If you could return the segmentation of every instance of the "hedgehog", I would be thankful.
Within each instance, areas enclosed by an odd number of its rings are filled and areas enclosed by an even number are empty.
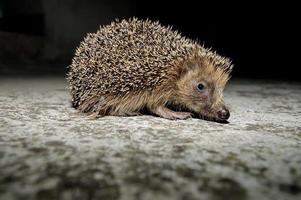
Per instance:
[[[67,74],[67,78],[72,99],[72,105],[81,112],[89,114],[97,118],[103,116],[133,116],[147,113],[168,119],[186,119],[191,117],[220,122],[227,122],[230,113],[223,100],[223,91],[228,80],[233,66],[230,59],[222,56],[198,43],[197,41],[184,37],[170,26],[163,26],[158,21],[142,20],[135,18],[116,20],[105,26],[101,26],[96,33],[88,33],[76,50]]]

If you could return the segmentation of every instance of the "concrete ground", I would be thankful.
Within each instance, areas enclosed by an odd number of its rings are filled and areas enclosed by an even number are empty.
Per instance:
[[[301,85],[276,82],[231,81],[225,93],[225,98],[231,109],[230,124],[221,124],[195,119],[190,119],[183,121],[172,121],[151,116],[127,117],[128,118],[108,117],[92,120],[76,112],[70,105],[70,99],[64,78],[6,78],[0,77],[0,200],[21,199],[64,199],[68,200],[81,199],[137,200],[184,199],[211,199],[215,200],[224,199],[238,200],[249,199],[301,199]]]

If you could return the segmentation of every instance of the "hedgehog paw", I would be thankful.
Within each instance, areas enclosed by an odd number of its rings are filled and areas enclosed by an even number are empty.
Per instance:
[[[155,109],[154,109],[153,113],[159,116],[164,118],[173,120],[178,119],[183,119],[181,120],[185,119],[190,118],[192,117],[192,113],[186,112],[177,112],[173,111],[168,108],[164,106],[160,106]]]

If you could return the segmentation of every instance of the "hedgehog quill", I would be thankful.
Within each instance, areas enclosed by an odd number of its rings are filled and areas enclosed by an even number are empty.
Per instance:
[[[72,98],[72,105],[81,112],[92,114],[97,117],[108,115],[121,116],[131,116],[140,115],[143,109],[162,118],[173,119],[186,119],[193,116],[203,119],[221,122],[228,120],[230,113],[223,100],[223,91],[228,80],[232,69],[231,61],[206,48],[194,41],[186,38],[172,28],[163,26],[158,22],[153,22],[149,20],[140,20],[133,18],[128,20],[114,21],[109,25],[102,27],[95,33],[87,35],[76,51],[71,63],[67,77]]]

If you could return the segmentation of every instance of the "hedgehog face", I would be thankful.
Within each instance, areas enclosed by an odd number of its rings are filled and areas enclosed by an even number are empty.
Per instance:
[[[180,100],[180,104],[187,108],[196,114],[201,118],[217,121],[225,121],[229,118],[230,114],[227,108],[224,103],[223,96],[223,91],[226,83],[229,78],[229,74],[221,68],[219,68],[208,62],[202,61],[193,61],[185,64],[183,74],[177,83],[177,95]]]

